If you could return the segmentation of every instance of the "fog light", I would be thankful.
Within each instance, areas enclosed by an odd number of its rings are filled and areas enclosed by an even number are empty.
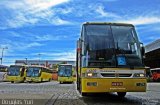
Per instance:
[[[145,86],[145,83],[136,83],[136,86]]]
[[[133,77],[145,77],[145,74],[143,73],[135,73]]]
[[[87,86],[97,86],[97,82],[87,82]]]
[[[144,77],[144,74],[140,74],[140,77]]]

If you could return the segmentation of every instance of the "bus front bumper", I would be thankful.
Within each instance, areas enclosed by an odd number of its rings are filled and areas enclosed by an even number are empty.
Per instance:
[[[82,84],[82,92],[92,93],[101,92],[146,92],[147,82],[145,78],[137,79],[132,78],[128,79],[124,78],[125,79],[120,78],[116,79],[108,78],[91,78],[93,79],[87,78],[82,78],[81,82]]]
[[[23,81],[23,78],[22,77],[14,76],[7,76],[6,79],[7,81],[12,82],[12,81],[17,82]]]
[[[26,81],[29,82],[41,82],[41,78],[37,77],[26,77]]]
[[[74,80],[74,78],[70,77],[58,77],[58,81],[63,82],[73,82]]]

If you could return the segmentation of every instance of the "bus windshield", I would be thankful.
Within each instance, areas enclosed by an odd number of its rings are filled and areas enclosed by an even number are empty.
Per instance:
[[[72,75],[72,66],[70,65],[60,65],[58,69],[58,76],[65,77],[71,77]]]
[[[39,76],[39,72],[40,68],[36,67],[29,67],[27,71],[27,76],[30,77],[38,77]]]
[[[8,70],[7,74],[10,76],[16,76],[20,75],[20,71],[21,67],[9,67]]]
[[[129,67],[127,66],[141,67],[143,66],[141,61],[140,48],[137,36],[133,26],[129,26],[111,25],[98,25],[93,24],[89,25],[84,25],[83,32],[82,31],[84,38],[82,38],[83,42],[82,45],[82,49],[84,49],[82,52],[83,57],[82,58],[84,61],[82,65],[84,66],[82,67],[118,67]]]

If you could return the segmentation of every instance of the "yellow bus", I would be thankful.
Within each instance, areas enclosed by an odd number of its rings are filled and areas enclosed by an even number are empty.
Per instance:
[[[12,65],[8,68],[7,73],[6,80],[12,82],[10,83],[19,82],[24,82],[26,78],[26,66],[22,65]]]
[[[39,66],[28,66],[27,70],[26,73],[27,71],[26,80],[28,82],[36,82],[51,81],[52,79],[52,71],[49,69],[45,67]]]
[[[82,25],[81,35],[77,43],[76,68],[77,74],[77,89],[81,94],[83,96],[88,94],[86,93],[96,93],[113,92],[117,92],[118,96],[123,97],[126,95],[126,92],[145,92],[146,90],[147,83],[146,82],[146,75],[145,68],[143,63],[144,53],[144,49],[143,44],[139,42],[134,26],[131,24],[117,23],[95,22],[87,22]]]
[[[66,82],[68,82],[73,83],[75,79],[73,73],[73,69],[71,64],[59,64],[58,67],[58,82],[59,80],[60,84]]]

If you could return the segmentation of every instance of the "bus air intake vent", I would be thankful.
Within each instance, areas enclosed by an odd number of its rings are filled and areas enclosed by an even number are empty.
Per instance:
[[[131,77],[133,75],[131,74],[125,74],[127,73],[123,74],[111,73],[102,73],[100,74],[104,77]]]
[[[133,75],[131,74],[119,74],[118,78],[119,77],[131,77]]]
[[[102,73],[100,74],[104,77],[115,77],[115,74],[113,73]]]

